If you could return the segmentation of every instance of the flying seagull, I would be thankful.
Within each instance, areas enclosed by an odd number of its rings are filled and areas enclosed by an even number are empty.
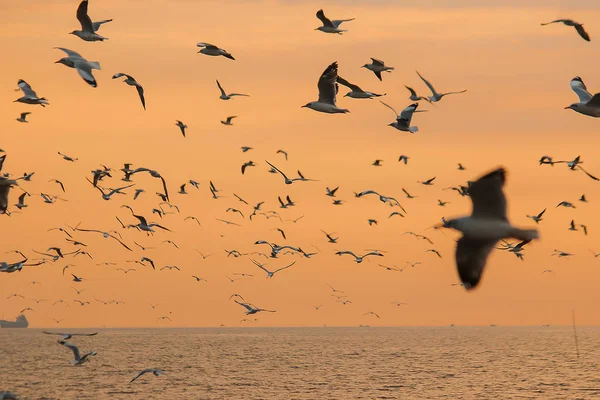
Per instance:
[[[56,332],[42,331],[42,333],[50,335],[60,335],[62,340],[68,340],[75,336],[94,336],[98,334],[98,332],[92,333],[66,333]]]
[[[341,34],[348,31],[346,30],[339,29],[339,26],[344,22],[348,22],[353,20],[356,18],[337,20],[331,20],[326,17],[322,9],[321,9],[316,13],[316,17],[321,21],[323,25],[314,29],[327,33]]]
[[[337,62],[334,62],[327,67],[320,77],[318,83],[319,97],[317,101],[310,102],[302,106],[320,112],[333,114],[334,113],[348,113],[350,110],[338,108],[336,105],[336,97],[338,90],[337,80],[338,68]]]
[[[593,95],[589,92],[587,90],[586,86],[580,77],[576,76],[571,80],[570,85],[572,89],[577,95],[579,98],[579,102],[570,105],[564,108],[566,109],[570,109],[581,114],[596,117],[600,117],[600,93]],[[541,160],[539,164],[543,164]]]
[[[414,103],[403,109],[401,113],[399,114],[390,106],[384,102],[380,101],[383,105],[392,110],[396,115],[396,121],[392,123],[388,124],[388,126],[391,126],[401,131],[415,133],[419,130],[417,126],[410,126],[412,117],[415,112],[423,112],[421,111],[416,111],[419,105],[418,103]]]
[[[81,365],[89,360],[89,357],[94,356],[98,355],[97,354],[96,352],[91,352],[87,353],[82,356],[80,354],[78,347],[71,343],[65,340],[62,340],[58,342],[58,343],[68,348],[73,352],[74,356],[74,360],[71,361],[71,364],[76,365]]]
[[[248,97],[250,96],[246,94],[234,93],[227,94],[222,87],[218,80],[216,80],[217,85],[221,93],[220,98],[222,100],[228,100],[235,96],[241,96]]]
[[[88,0],[83,0],[80,4],[77,9],[76,16],[79,21],[81,25],[82,30],[75,30],[69,33],[77,36],[85,41],[103,41],[109,39],[102,36],[98,35],[95,31],[99,29],[100,25],[105,22],[109,22],[108,20],[99,22],[96,28],[92,22],[88,14]]]
[[[20,118],[16,118],[17,121],[23,123],[27,123],[30,122],[26,120],[27,115],[31,114],[31,112],[22,112],[19,117]]]
[[[438,93],[431,84],[431,83],[426,80],[426,79],[422,77],[418,71],[416,71],[418,75],[428,87],[432,93],[432,94],[433,95],[428,97],[431,103],[440,101],[444,96],[454,94],[458,94],[466,92],[466,89],[461,91],[454,92]]]
[[[473,210],[471,216],[463,217],[444,221],[444,227],[452,228],[462,232],[463,236],[457,241],[456,256],[456,261],[460,278],[464,286],[467,290],[475,288],[479,282],[488,257],[490,253],[500,239],[513,238],[527,242],[539,237],[537,230],[533,229],[524,230],[511,225],[506,216],[506,199],[502,189],[504,185],[506,172],[502,167],[483,176],[469,186],[469,192],[473,205]]]
[[[201,42],[197,43],[197,47],[200,47],[201,49],[198,53],[211,56],[223,56],[229,59],[234,60],[236,59],[229,53],[223,49],[221,49],[218,47],[214,45],[204,42]]]
[[[370,64],[364,64],[361,68],[366,68],[374,73],[381,82],[382,80],[381,72],[390,72],[395,69],[393,68],[395,67],[390,67],[385,65],[384,61],[376,59],[371,57],[372,63]]]
[[[405,85],[405,86],[409,91],[411,94],[409,98],[410,100],[415,101],[419,101],[423,100],[429,102],[431,101],[426,97],[421,96],[417,95],[414,89]]]
[[[187,125],[182,122],[178,120],[176,120],[176,124],[175,125],[179,127],[184,138],[186,137],[186,131],[184,131],[188,128]]]
[[[570,19],[559,19],[546,23],[541,23],[542,27],[543,26],[555,23],[562,23],[567,26],[571,26],[574,27],[578,34],[585,40],[589,42],[590,38],[587,32],[584,30],[583,25]]]
[[[92,69],[100,70],[100,64],[95,61],[88,61],[76,52],[65,48],[59,47],[54,48],[61,50],[67,54],[67,57],[64,57],[54,63],[62,64],[68,67],[76,69],[76,70],[86,83],[93,87],[97,87],[97,83],[92,73]]]
[[[347,254],[352,256],[356,259],[354,261],[357,263],[361,263],[365,257],[369,256],[382,256],[384,255],[376,251],[372,251],[361,256],[359,256],[355,255],[352,251],[339,251],[334,254],[339,255],[343,255]]]
[[[258,308],[251,304],[242,302],[238,302],[238,301],[234,299],[234,301],[238,304],[242,306],[247,310],[244,314],[249,315],[255,314],[259,312],[277,312],[274,310],[270,310]]]
[[[138,378],[147,373],[151,373],[155,375],[156,376],[160,376],[163,372],[159,369],[149,368],[151,369],[145,369],[138,373],[129,383],[132,383],[138,379]]]
[[[123,73],[116,73],[112,78],[112,79],[116,79],[122,77],[126,77],[126,78],[123,82],[131,86],[135,87],[139,95],[141,102],[143,106],[144,110],[146,110],[146,107],[144,95],[144,90],[142,86],[131,76]]]
[[[33,91],[31,87],[27,82],[22,79],[18,80],[18,88],[23,92],[23,96],[13,102],[19,102],[27,104],[36,105],[38,104],[44,107],[49,104],[47,100],[43,97],[38,97],[35,91]]]
[[[385,94],[379,94],[362,90],[359,86],[350,83],[341,77],[337,76],[337,82],[342,85],[347,87],[352,90],[344,95],[344,97],[349,97],[357,99],[371,99],[374,97],[379,97],[387,95]]]
[[[225,121],[219,121],[224,125],[229,125],[229,126],[233,125],[231,121],[233,121],[231,120],[238,117],[236,116],[228,116]]]
[[[542,221],[542,217],[546,211],[546,208],[538,214],[536,215],[526,215],[528,216],[526,217],[531,219],[537,224]]]

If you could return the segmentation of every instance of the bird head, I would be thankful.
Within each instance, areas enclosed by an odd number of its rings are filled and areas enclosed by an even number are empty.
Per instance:
[[[365,65],[361,66],[361,68],[368,68],[369,64],[363,64]]]
[[[302,108],[306,108],[304,107],[309,108],[312,106],[313,102],[310,102],[302,106],[300,107]]]
[[[76,35],[78,31],[77,30],[73,30],[75,31],[69,32],[69,34]]]
[[[564,109],[568,109],[577,110],[579,105],[578,103],[574,103],[570,105],[564,108]]]

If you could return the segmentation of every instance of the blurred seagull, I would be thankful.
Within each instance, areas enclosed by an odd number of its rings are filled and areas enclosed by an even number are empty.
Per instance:
[[[218,80],[216,80],[217,85],[221,93],[220,98],[222,100],[228,100],[235,96],[240,96],[249,97],[249,95],[245,94],[237,93],[233,93],[227,94],[222,87]]]
[[[543,211],[536,215],[530,216],[532,215],[527,215],[527,218],[533,219],[535,223],[536,221],[536,224],[542,221],[542,217],[546,211],[546,209],[543,210]]]
[[[64,57],[54,63],[59,63],[71,68],[74,68],[83,79],[87,83],[94,88],[97,87],[97,83],[92,73],[92,69],[100,70],[100,63],[93,61],[88,61],[76,52],[65,48],[59,47],[54,48],[61,50],[67,54],[67,57]]]
[[[247,310],[244,314],[249,315],[255,314],[259,312],[276,312],[276,310],[271,310],[263,309],[256,307],[253,305],[248,303],[238,302],[238,301],[234,299],[234,301],[238,304],[242,306]]]
[[[396,117],[396,121],[392,123],[388,124],[388,126],[391,126],[401,131],[415,133],[420,129],[416,126],[410,126],[413,113],[418,112],[425,112],[423,111],[417,111],[419,103],[414,103],[403,109],[399,115],[394,108],[384,102],[380,101],[383,105],[390,109],[395,113]]]
[[[142,86],[131,76],[123,73],[116,73],[112,78],[112,79],[116,79],[122,77],[126,77],[126,78],[123,82],[131,86],[135,87],[139,95],[141,102],[143,106],[144,110],[146,110],[146,107],[144,95],[144,90]]]
[[[81,365],[89,360],[89,357],[94,356],[98,355],[97,354],[96,352],[91,352],[87,353],[82,356],[80,354],[78,347],[69,342],[65,341],[67,340],[62,340],[58,342],[58,343],[68,348],[72,351],[74,355],[74,360],[70,362],[72,363],[70,364],[77,365]]]
[[[428,97],[431,103],[437,102],[441,100],[444,96],[454,94],[458,94],[466,92],[466,89],[461,91],[455,92],[437,93],[433,86],[426,79],[422,77],[418,71],[417,72],[418,75],[428,87],[432,93],[432,94],[433,95]]]
[[[502,189],[504,185],[506,172],[502,167],[483,176],[469,186],[469,192],[473,205],[472,216],[453,219],[444,222],[444,227],[454,228],[464,234],[457,242],[456,255],[456,261],[460,278],[466,289],[473,289],[478,285],[489,254],[500,239],[513,238],[528,242],[539,237],[537,230],[532,229],[526,230],[512,226],[506,217],[506,199]]]
[[[327,33],[341,34],[348,31],[346,30],[339,29],[339,26],[344,22],[348,22],[354,20],[355,18],[346,19],[338,20],[331,20],[326,17],[322,9],[321,9],[316,13],[316,17],[321,21],[323,25],[314,29]]]
[[[570,19],[559,19],[546,23],[541,23],[542,27],[543,26],[555,23],[562,23],[567,26],[571,26],[574,27],[578,34],[585,40],[589,42],[590,38],[587,32],[584,30],[583,25]]]
[[[366,68],[374,73],[381,82],[382,80],[381,72],[390,72],[395,69],[394,68],[394,67],[385,66],[384,61],[376,59],[371,57],[372,63],[370,64],[364,64],[361,68]]]
[[[267,273],[267,278],[271,278],[275,275],[274,274],[285,269],[292,267],[296,262],[297,261],[295,261],[290,264],[276,270],[272,271],[267,270],[264,266],[264,264],[261,264],[256,261],[252,259],[250,260],[258,267]]]
[[[337,80],[338,68],[337,62],[334,62],[327,67],[320,77],[318,83],[319,97],[317,101],[310,102],[301,107],[305,107],[316,111],[330,114],[339,113],[348,113],[349,110],[340,108],[336,106],[336,97],[338,90]]]
[[[26,120],[27,115],[31,114],[31,112],[22,112],[19,117],[20,118],[16,118],[16,120],[22,123],[27,123],[30,121]]]
[[[218,47],[214,45],[204,42],[201,42],[197,43],[197,47],[200,47],[201,49],[198,53],[211,56],[223,56],[229,59],[234,60],[236,59],[229,53],[223,49],[221,49]]]
[[[85,41],[103,41],[108,39],[97,34],[96,32],[99,28],[102,23],[109,22],[113,20],[107,20],[98,22],[95,28],[88,14],[88,0],[83,0],[80,4],[77,9],[76,16],[79,21],[81,25],[82,30],[75,30],[69,33],[77,36]]]
[[[184,138],[186,137],[186,131],[184,131],[188,128],[187,125],[182,122],[178,120],[176,120],[176,124],[175,125],[179,127]]]
[[[361,256],[358,256],[351,251],[339,251],[334,254],[341,256],[347,254],[352,256],[356,259],[354,260],[358,265],[358,263],[362,263],[363,259],[367,257],[368,256],[382,256],[384,255],[376,251],[369,252]]]
[[[357,99],[371,99],[374,97],[379,97],[387,95],[385,94],[379,94],[362,90],[359,86],[350,83],[341,77],[338,76],[337,81],[340,84],[347,87],[352,90],[344,95],[344,97],[349,97]]]
[[[18,184],[16,180],[7,179],[0,176],[0,214],[6,214],[8,205],[8,194],[11,187]]]
[[[231,120],[238,117],[236,116],[228,116],[225,121],[220,121],[223,125],[227,125],[229,126],[233,125],[231,121],[233,121]]]
[[[138,373],[129,383],[133,383],[135,381],[143,375],[148,373],[152,373],[155,376],[160,376],[163,372],[159,369],[149,368],[151,369],[145,369]]]
[[[418,96],[415,91],[414,89],[405,85],[405,86],[409,91],[411,94],[409,98],[410,100],[415,101],[419,101],[423,100],[430,103],[432,102],[427,98],[422,96]]]
[[[39,98],[34,90],[33,91],[30,85],[21,78],[18,82],[19,89],[23,92],[23,96],[13,102],[19,102],[27,104],[36,105],[38,104],[44,107],[49,104],[47,100],[43,97]]]

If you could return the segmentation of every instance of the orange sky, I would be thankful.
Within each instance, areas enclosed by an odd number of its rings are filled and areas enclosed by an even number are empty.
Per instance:
[[[314,31],[320,23],[313,14],[322,6],[311,2],[90,1],[89,12],[93,20],[115,18],[98,32],[111,39],[102,43],[88,43],[66,33],[79,28],[75,13],[78,1],[32,1],[26,6],[3,2],[0,44],[5,53],[0,68],[0,130],[3,134],[0,147],[8,153],[3,172],[37,172],[23,187],[35,196],[28,198],[29,208],[2,219],[2,252],[18,248],[31,257],[53,245],[70,250],[61,233],[47,229],[81,222],[85,229],[117,230],[116,215],[126,223],[135,223],[122,204],[174,231],[149,236],[133,230],[123,231],[124,242],[152,245],[171,238],[179,245],[180,251],[164,245],[154,250],[129,252],[113,241],[87,233],[77,234],[95,260],[79,257],[0,276],[0,316],[12,319],[23,307],[35,308],[28,316],[32,326],[56,326],[51,318],[66,319],[58,326],[239,326],[244,310],[227,298],[237,292],[256,305],[277,310],[276,314],[258,315],[261,326],[320,325],[569,324],[571,309],[576,309],[578,324],[600,324],[600,263],[589,250],[600,251],[595,239],[600,222],[595,202],[600,201],[600,187],[582,173],[536,165],[542,154],[569,160],[581,154],[590,173],[600,174],[597,120],[562,109],[577,100],[568,83],[579,74],[594,94],[600,85],[594,58],[598,51],[600,8],[590,1],[581,9],[567,9],[569,2],[555,2],[547,7],[498,2],[496,7],[445,7],[442,1],[404,7],[392,2],[332,2],[324,11],[331,18],[357,18],[342,26],[350,31],[341,36]],[[492,254],[480,288],[471,293],[450,284],[458,282],[453,255],[455,233],[426,230],[442,218],[470,212],[470,201],[442,188],[464,183],[499,165],[508,167],[509,218],[518,225],[532,225],[525,216],[549,208],[540,227],[542,240],[527,246],[524,263],[499,250]],[[448,97],[413,118],[420,132],[412,136],[387,126],[394,114],[376,101],[339,98],[337,104],[352,111],[346,115],[325,115],[299,107],[317,98],[316,81],[326,66],[337,59],[341,76],[366,90],[388,93],[384,100],[399,110],[411,103],[403,84],[426,94],[416,68],[441,91],[468,89],[467,94]],[[167,179],[173,203],[180,206],[182,215],[168,215],[161,220],[150,212],[157,204],[158,181],[142,174],[135,176],[136,186],[147,190],[134,202],[132,190],[107,202],[84,179],[102,163],[119,170],[124,161],[158,170]],[[265,251],[252,243],[260,239],[300,246],[306,251],[322,250],[310,260],[289,256],[269,261],[267,268],[276,269],[296,259],[298,264],[269,280],[247,258],[226,258],[223,250]],[[95,90],[83,82],[74,70],[53,62],[64,56],[54,46],[66,47],[101,65]],[[285,220],[306,216],[295,224],[257,218],[252,222],[225,211],[229,206],[252,211],[233,197],[233,191],[253,204],[265,200],[264,209],[279,211]],[[387,219],[392,209],[371,198],[355,199],[353,193],[369,188],[398,198],[409,213],[405,219]],[[13,92],[20,77],[51,102],[47,108],[12,103],[21,93]],[[335,250],[361,251],[372,248],[387,250],[386,257],[357,265],[349,258],[335,256]],[[267,173],[266,159],[292,175],[298,169],[318,182],[287,184],[278,176]],[[584,22],[593,42],[583,42],[572,28],[556,25],[541,27],[539,23],[561,17]],[[134,89],[110,77],[118,71],[132,75],[144,86],[148,110],[144,112]],[[376,56],[397,69],[379,82],[372,73],[359,67]],[[199,40],[214,43],[233,53],[235,61],[196,54]],[[147,255],[159,266],[178,265],[183,271],[158,271],[125,262]],[[432,239],[443,258],[424,252],[429,246],[403,232],[422,232]],[[230,92],[250,93],[251,97],[220,101],[215,78]],[[353,303],[346,306],[336,303],[325,283],[345,291]],[[340,207],[332,206],[324,188],[339,186],[338,197],[348,202]],[[400,272],[388,272],[376,264],[403,266],[409,259],[423,264]],[[191,178],[202,183],[199,192],[188,185],[188,196],[177,195],[177,187]],[[50,205],[42,203],[39,192],[61,195],[69,201]],[[87,280],[76,285],[60,272],[67,262],[76,266],[67,269]],[[298,206],[279,210],[276,196],[289,194]],[[589,236],[567,230],[571,219],[589,226]],[[185,140],[173,124],[178,118],[190,126]],[[320,229],[339,234],[339,244],[328,244]],[[549,256],[555,248],[576,254],[569,260]],[[226,277],[238,272],[256,275],[230,284]],[[224,198],[212,200],[207,181],[212,180]],[[240,175],[240,165],[249,159],[260,165]],[[562,199],[576,203],[577,210],[554,208]],[[21,111],[32,111],[27,125],[14,121]],[[231,128],[219,124],[227,115],[239,115]],[[49,179],[62,179],[68,191],[63,195]],[[72,164],[60,159],[57,150],[80,159]],[[95,300],[122,300],[127,304],[104,306]],[[437,176],[434,186],[424,187],[415,182]],[[408,166],[396,162],[400,153],[411,157]],[[232,220],[243,226],[225,226],[214,218]],[[103,185],[119,187],[121,173]],[[160,315],[170,315],[173,323],[155,322]],[[3,261],[18,262],[18,255],[5,254]],[[418,198],[406,200],[401,189],[405,188]],[[203,261],[194,249],[214,255]],[[408,301],[408,307],[394,307],[391,301]],[[9,200],[13,205],[21,191],[14,189]],[[576,201],[583,192],[590,201],[587,205]],[[384,159],[382,168],[371,167],[374,159]],[[103,261],[120,263],[118,267],[95,265]],[[436,206],[437,198],[451,202],[444,208]],[[14,292],[30,299],[5,299]],[[125,276],[117,267],[138,269]],[[196,215],[202,226],[182,218]],[[205,277],[209,282],[195,282],[191,274]],[[368,226],[368,218],[379,219],[379,226]],[[289,161],[274,152],[287,149]],[[289,240],[280,238],[277,227],[284,229]],[[457,171],[456,162],[464,163],[468,171]],[[72,305],[50,305],[59,298]],[[239,146],[253,146],[253,151],[242,153]],[[82,308],[73,299],[92,301]],[[375,310],[381,319],[361,314]],[[87,289],[78,297],[71,287]],[[37,306],[30,298],[50,300]]]

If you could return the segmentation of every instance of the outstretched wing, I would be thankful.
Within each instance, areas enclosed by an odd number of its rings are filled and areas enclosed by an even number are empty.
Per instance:
[[[418,71],[416,71],[418,75],[422,80],[428,87],[434,96],[435,95],[437,94],[437,93],[432,85],[426,79],[422,77]]]
[[[320,77],[318,83],[319,96],[318,101],[324,103],[335,105],[335,101],[338,89],[337,81],[338,65],[336,61],[326,68]]]
[[[58,49],[64,51],[67,55],[69,57],[83,58],[80,54],[76,52],[65,48],[59,47],[55,47],[55,49]]]
[[[502,167],[491,172],[480,178],[469,186],[469,192],[473,205],[472,217],[500,219],[507,221],[506,210],[507,206],[505,196],[502,189],[505,181],[505,171]]]
[[[456,256],[456,260],[459,276],[464,286],[467,290],[475,288],[478,284],[480,280],[488,257],[491,251],[495,246],[498,241],[492,240],[479,240],[463,237],[457,241]]]
[[[316,17],[322,22],[324,27],[334,27],[333,23],[327,17],[326,18],[322,9],[321,9],[316,13]]]
[[[585,40],[589,42],[590,40],[590,38],[587,32],[584,30],[583,25],[579,24],[575,24],[575,28],[578,34]]]
[[[23,92],[25,97],[36,98],[37,98],[37,94],[32,89],[30,85],[25,81],[21,79],[18,82],[18,86]]]
[[[350,83],[341,77],[339,75],[337,78],[337,82],[351,89],[352,91],[357,92],[363,92],[363,90],[359,87],[356,85]]]
[[[83,0],[78,7],[76,14],[76,16],[79,21],[84,32],[94,33],[93,25],[91,20],[88,14],[88,0]]]

